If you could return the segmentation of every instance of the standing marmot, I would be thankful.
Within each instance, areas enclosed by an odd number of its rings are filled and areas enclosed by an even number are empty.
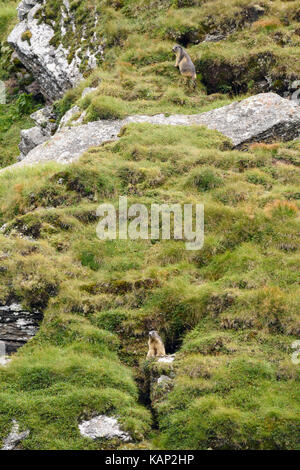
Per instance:
[[[195,67],[189,55],[181,46],[177,45],[175,45],[172,50],[174,52],[176,56],[176,60],[175,67],[179,67],[180,72],[184,77],[189,78],[193,81],[193,82],[195,86],[196,76],[196,72]]]
[[[166,355],[165,350],[165,348],[162,340],[157,331],[153,330],[149,332],[149,339],[148,343],[149,349],[147,356],[147,358],[155,357],[164,356]]]

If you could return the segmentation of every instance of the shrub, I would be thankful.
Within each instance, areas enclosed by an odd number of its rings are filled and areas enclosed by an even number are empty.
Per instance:
[[[272,178],[268,175],[259,170],[251,170],[246,173],[246,180],[250,183],[263,186],[267,189],[271,189],[272,187]]]
[[[189,187],[193,186],[200,191],[208,191],[218,187],[223,184],[223,180],[219,172],[212,168],[208,167],[204,167],[199,169],[194,170],[191,175],[187,178],[186,186]]]

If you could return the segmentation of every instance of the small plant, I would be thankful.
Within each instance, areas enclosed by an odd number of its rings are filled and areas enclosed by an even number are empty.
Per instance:
[[[261,185],[265,187],[268,190],[272,188],[272,178],[268,175],[259,170],[253,169],[255,170],[251,170],[246,173],[246,180],[250,183],[257,185]]]
[[[23,32],[21,36],[22,41],[27,41],[30,45],[30,41],[32,37],[32,34],[30,30],[26,30],[28,31]]]

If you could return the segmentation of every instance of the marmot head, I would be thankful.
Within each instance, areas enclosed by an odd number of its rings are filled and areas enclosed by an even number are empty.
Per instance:
[[[152,338],[159,337],[158,333],[156,332],[158,331],[152,330],[149,332],[149,337]]]
[[[177,45],[175,45],[172,49],[172,50],[176,55],[176,53],[181,51],[183,50],[181,46]]]

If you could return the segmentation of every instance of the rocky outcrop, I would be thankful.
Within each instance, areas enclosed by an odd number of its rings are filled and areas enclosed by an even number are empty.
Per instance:
[[[32,128],[23,130],[21,132],[21,143],[20,141],[19,148],[21,153],[18,159],[19,160],[20,160],[24,159],[27,154],[37,146],[49,139],[49,135],[47,136],[43,134],[40,128],[36,126]]]
[[[22,305],[18,303],[11,303],[10,305],[0,306],[0,341],[5,347],[5,353],[8,354],[15,352],[18,348],[22,346],[37,333],[42,318],[42,314],[36,311],[34,312],[29,312],[23,309]]]
[[[175,372],[174,365],[174,361],[177,355],[171,354],[151,361],[148,370],[149,376],[147,378],[149,385],[149,390],[151,407],[155,413],[155,411],[158,404],[165,399],[167,394],[173,389],[174,385]]]
[[[7,42],[13,47],[24,66],[31,72],[39,86],[42,93],[50,102],[62,97],[65,91],[79,82],[82,78],[82,57],[81,59],[83,36],[81,43],[77,40],[77,49],[71,52],[71,45],[64,45],[63,39],[71,32],[75,37],[77,25],[72,16],[69,1],[65,0],[59,3],[58,10],[52,20],[43,15],[43,10],[46,0],[22,0],[18,8],[19,22],[8,37]],[[84,52],[86,58],[85,65],[86,69],[95,67],[103,52],[102,48],[99,46],[92,52],[88,47]],[[57,43],[53,41],[54,36],[60,38]],[[95,43],[95,38],[88,38]]]
[[[282,98],[274,93],[267,93],[253,96],[240,102],[236,102],[227,106],[201,114],[189,115],[176,115],[166,116],[162,114],[154,116],[134,115],[121,120],[102,120],[70,128],[64,128],[49,140],[30,151],[24,160],[7,168],[13,169],[19,166],[29,165],[54,161],[64,164],[70,163],[78,159],[89,148],[98,146],[105,142],[117,140],[121,129],[126,125],[132,123],[148,123],[152,124],[182,126],[201,125],[220,132],[229,138],[235,148],[241,148],[249,143],[254,142],[288,141],[300,137],[300,107],[296,102]],[[8,169],[4,168],[0,173]]]
[[[11,432],[9,434],[4,440],[3,442],[3,446],[0,450],[15,450],[22,440],[26,439],[29,435],[31,431],[27,430],[20,432],[19,428],[19,424],[15,419],[14,421],[13,419]]]
[[[18,158],[19,161],[23,160],[29,152],[39,145],[48,140],[55,132],[57,128],[56,120],[56,116],[54,115],[52,106],[47,106],[39,110],[34,113],[30,116],[32,120],[36,123],[36,126],[32,128],[23,130],[21,132],[21,140],[19,146],[20,151],[20,155]]]
[[[121,429],[117,418],[107,416],[103,415],[99,415],[89,420],[85,421],[78,425],[81,435],[88,438],[95,440],[96,439],[118,439],[125,442],[128,442],[132,440],[131,436],[126,432]]]
[[[257,94],[249,98],[215,110],[200,115],[196,120],[198,124],[202,124],[211,129],[217,130],[231,139],[235,147],[239,148],[250,142],[268,142],[276,140],[286,141],[294,139],[300,136],[300,107],[295,103],[289,100],[283,98],[273,93]]]

